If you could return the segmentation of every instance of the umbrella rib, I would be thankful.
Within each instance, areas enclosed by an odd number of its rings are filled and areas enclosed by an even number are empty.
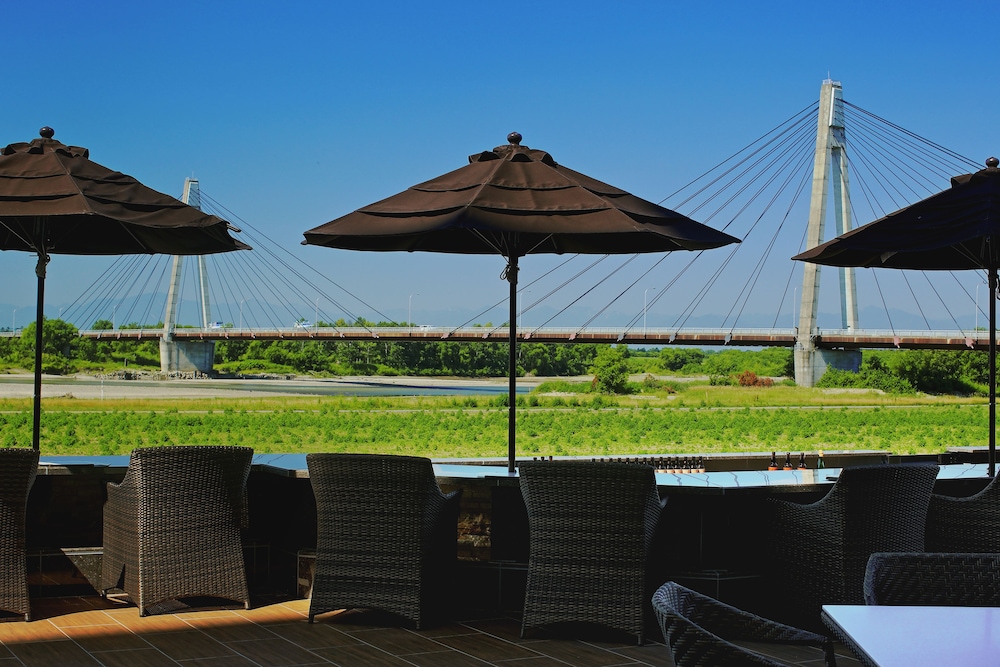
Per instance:
[[[0,220],[0,224],[28,247],[37,252],[39,251],[35,244],[33,238],[26,238],[21,234],[17,228],[13,227],[8,223],[6,221]]]

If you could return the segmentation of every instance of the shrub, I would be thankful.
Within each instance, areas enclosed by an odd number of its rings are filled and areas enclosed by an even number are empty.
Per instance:
[[[737,376],[736,381],[739,386],[746,387],[769,387],[773,386],[774,382],[770,377],[761,377],[752,371],[749,370],[745,370]]]

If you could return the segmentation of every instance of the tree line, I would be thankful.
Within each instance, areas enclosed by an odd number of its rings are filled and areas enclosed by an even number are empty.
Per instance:
[[[501,377],[508,373],[508,345],[504,342],[401,341],[273,340],[217,340],[215,348],[215,370],[225,374],[284,373],[328,375],[401,375]],[[547,377],[599,375],[603,391],[622,387],[629,374],[706,375],[713,384],[743,384],[748,372],[759,377],[790,378],[794,376],[792,350],[784,348],[706,350],[692,347],[635,348],[589,344],[525,343],[518,345],[518,373]],[[817,384],[821,387],[857,387],[878,389],[892,393],[928,393],[985,394],[988,390],[988,354],[971,350],[866,350],[859,373],[829,369]],[[43,330],[43,371],[55,374],[96,371],[123,366],[159,368],[159,341],[146,341],[82,338],[74,325],[63,320],[45,318]],[[32,368],[34,355],[35,323],[23,327],[20,336],[0,337],[0,361],[7,367]],[[399,322],[376,323],[360,320],[350,324],[340,321],[325,326],[399,326]],[[164,325],[129,323],[120,329],[156,329]],[[91,329],[112,330],[112,322],[98,319]]]

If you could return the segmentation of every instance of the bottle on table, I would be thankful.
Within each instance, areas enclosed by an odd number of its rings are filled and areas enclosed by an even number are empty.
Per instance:
[[[784,470],[793,470],[790,456],[791,456],[789,451],[786,455],[786,458],[783,467]]]
[[[771,471],[772,470],[778,470],[779,468],[776,458],[776,452],[773,451],[767,470]]]
[[[819,450],[817,460],[817,469],[821,469],[825,468],[824,454],[823,450]]]
[[[806,469],[807,467],[804,451],[800,455],[798,466],[799,469]]]

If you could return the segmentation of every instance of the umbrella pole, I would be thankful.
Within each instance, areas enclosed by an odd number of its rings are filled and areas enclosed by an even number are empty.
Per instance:
[[[996,460],[996,345],[997,330],[996,325],[996,310],[998,279],[998,271],[995,266],[990,268],[988,281],[990,297],[989,316],[990,337],[989,346],[989,446],[988,475],[991,479],[995,476]]]
[[[517,308],[516,303],[517,291],[518,255],[512,255],[509,259],[506,275],[510,287],[509,308],[509,400],[508,423],[508,473],[514,473],[516,468],[516,347],[517,341],[516,320]]]
[[[36,452],[40,450],[41,388],[43,333],[43,318],[44,288],[46,269],[49,258],[42,245],[39,243],[38,260],[36,267],[37,287],[34,368],[33,413],[32,447]]]

